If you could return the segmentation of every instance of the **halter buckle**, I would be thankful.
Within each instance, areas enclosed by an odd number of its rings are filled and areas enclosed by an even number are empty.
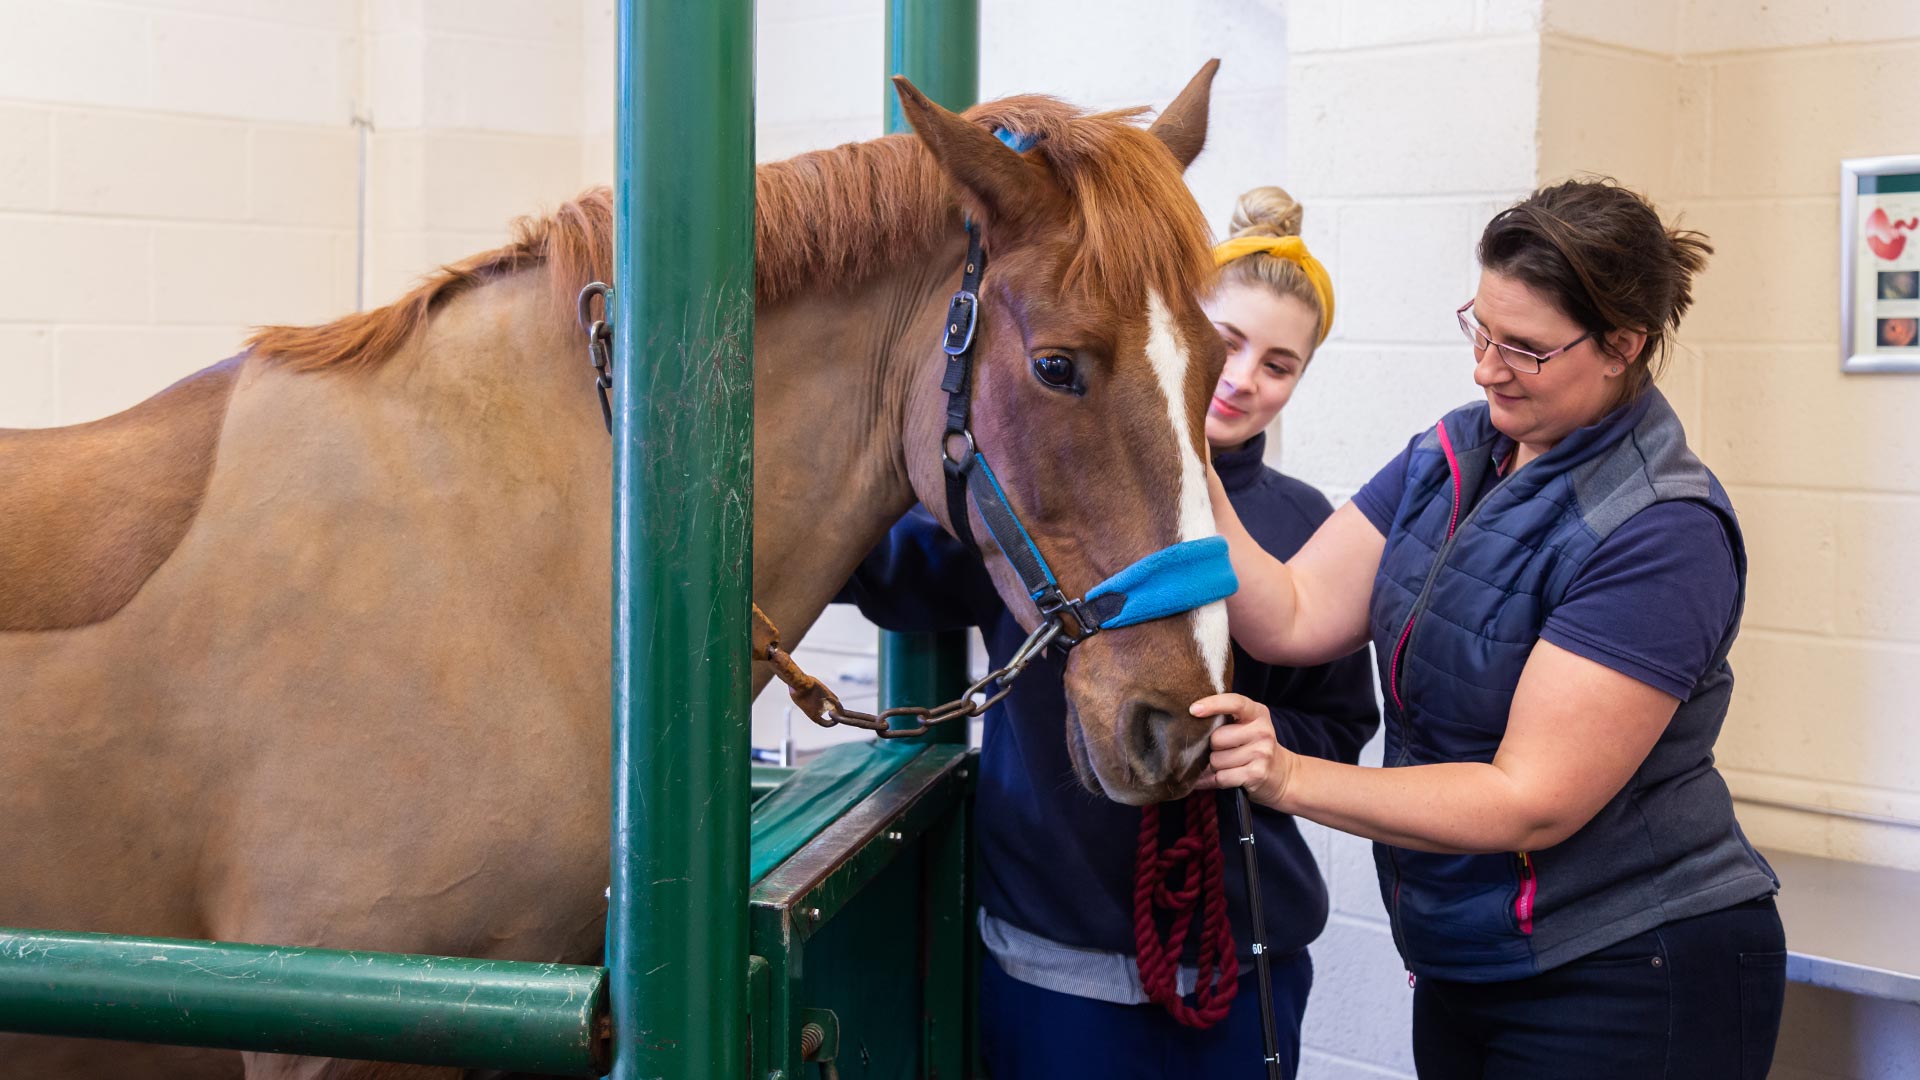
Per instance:
[[[948,356],[958,356],[966,352],[972,345],[978,318],[978,299],[976,293],[962,288],[953,295],[946,318],[942,349]]]
[[[1050,642],[1066,650],[1097,634],[1101,629],[1097,618],[1089,611],[1084,600],[1077,600],[1067,597],[1055,583],[1046,587],[1034,600],[1043,620],[1058,625],[1060,629]],[[1063,620],[1062,615],[1070,616],[1074,624],[1071,631]]]

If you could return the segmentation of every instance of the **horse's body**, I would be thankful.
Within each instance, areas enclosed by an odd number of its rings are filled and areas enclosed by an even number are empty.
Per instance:
[[[75,428],[0,435],[0,925],[588,963],[601,945],[607,865],[609,453],[580,339],[558,298],[606,271],[604,192],[535,227],[520,247],[478,258],[392,308],[312,331],[267,330],[249,353],[199,373],[124,414]],[[762,169],[756,379],[754,595],[791,640],[805,631],[861,557],[916,497],[938,500],[937,339],[963,248],[955,197],[991,205],[958,169],[958,193],[928,164],[868,218],[877,240],[783,230],[870,168],[832,155],[928,156],[918,143],[895,138]],[[0,1077],[238,1075],[242,1056],[0,1035]],[[1089,520],[1085,538],[1059,532],[1032,485],[1046,480],[1010,453],[1004,466],[1065,578],[1117,567],[1164,542],[1169,511],[1138,512],[1136,528]],[[1146,654],[1179,694],[1205,689],[1192,642],[1172,622],[1113,632],[1090,661],[1097,668]],[[396,1067],[251,1057],[247,1075],[409,1075]],[[1107,457],[1107,472],[1167,486],[1163,435],[1134,467]],[[1212,376],[1203,358],[1183,389],[1195,428]],[[981,437],[1007,447],[1018,430],[984,406]],[[1014,392],[982,367],[982,400]],[[1115,548],[1083,565],[1095,537]],[[1050,105],[1056,125],[1088,122]]]

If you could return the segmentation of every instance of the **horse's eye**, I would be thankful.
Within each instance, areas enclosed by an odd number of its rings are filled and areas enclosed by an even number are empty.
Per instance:
[[[1074,360],[1066,354],[1050,353],[1034,357],[1032,363],[1035,374],[1044,384],[1054,389],[1067,390],[1077,390]]]

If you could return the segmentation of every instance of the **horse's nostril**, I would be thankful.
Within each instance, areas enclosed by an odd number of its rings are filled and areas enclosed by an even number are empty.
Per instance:
[[[1208,741],[1203,730],[1189,718],[1156,708],[1142,701],[1133,701],[1125,707],[1122,714],[1130,760],[1136,778],[1151,783],[1181,782],[1190,779],[1198,770],[1198,763],[1207,751]]]
[[[1164,714],[1139,701],[1132,701],[1124,709],[1123,720],[1129,745],[1131,764],[1136,777],[1145,780],[1153,780],[1163,775],[1166,750]]]

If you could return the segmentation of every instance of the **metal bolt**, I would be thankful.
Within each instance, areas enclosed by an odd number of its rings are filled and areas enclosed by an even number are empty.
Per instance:
[[[899,842],[903,841],[904,837],[903,833],[899,831],[889,831],[886,835],[886,839],[892,842]]]
[[[1652,966],[1658,968],[1664,966],[1664,962],[1662,957],[1656,956],[1651,959]]]
[[[820,922],[822,915],[821,909],[817,907],[810,907],[805,910],[805,916],[811,924],[817,925]]]

